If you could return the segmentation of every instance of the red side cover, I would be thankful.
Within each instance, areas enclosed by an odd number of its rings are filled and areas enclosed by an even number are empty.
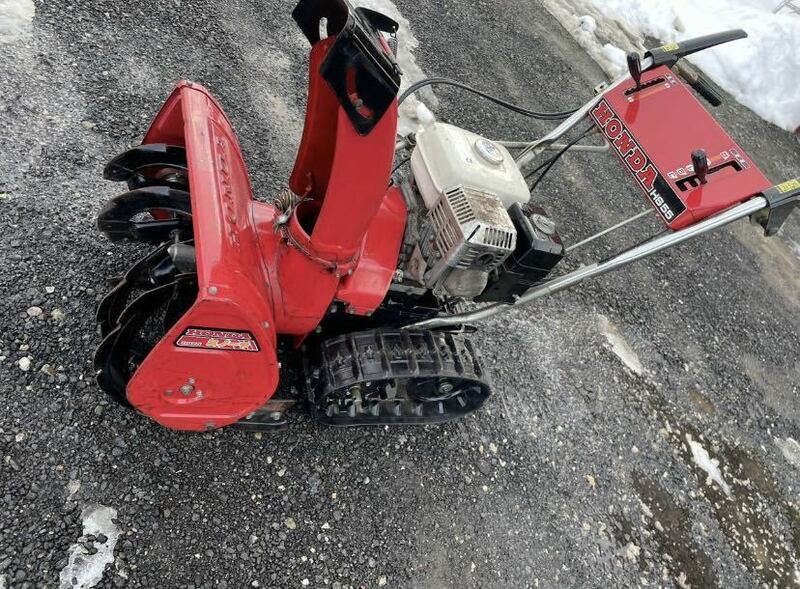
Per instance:
[[[640,88],[636,89],[632,79],[611,90],[592,111],[592,118],[612,144],[612,148],[622,160],[667,226],[674,230],[684,228],[725,209],[744,201],[770,187],[771,183],[669,68],[662,66],[645,73]],[[691,157],[692,151],[704,149],[708,157],[710,170],[706,184],[701,184],[695,175]]]
[[[202,86],[186,82],[178,85],[163,107],[144,139],[145,143],[170,143],[186,146],[191,193],[199,291],[196,302],[151,351],[128,384],[127,397],[133,405],[163,425],[176,429],[200,430],[224,426],[237,421],[264,403],[274,393],[278,378],[278,367],[275,349],[276,341],[269,290],[265,289],[258,243],[251,212],[251,190],[247,173],[236,138],[229,122],[217,103]]]

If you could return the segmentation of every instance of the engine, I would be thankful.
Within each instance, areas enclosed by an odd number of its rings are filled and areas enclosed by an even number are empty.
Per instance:
[[[529,193],[527,184],[510,154],[504,147],[476,134],[448,124],[435,122],[416,134],[416,144],[411,156],[411,177],[402,187],[410,210],[405,253],[400,268],[405,288],[415,284],[422,289],[431,290],[437,297],[509,302],[547,275],[563,255],[563,246],[553,224],[542,209],[528,207]]]

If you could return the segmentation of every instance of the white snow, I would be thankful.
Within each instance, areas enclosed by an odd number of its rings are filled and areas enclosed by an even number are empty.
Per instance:
[[[800,468],[800,444],[794,439],[790,437],[784,438],[786,439],[775,438],[775,443],[781,451],[786,460],[796,468]]]
[[[724,491],[727,496],[731,497],[731,489],[725,481],[719,468],[719,461],[711,458],[707,451],[700,442],[693,440],[691,434],[686,433],[686,439],[692,454],[693,462],[708,474],[706,484],[710,484],[710,480],[714,482]]]
[[[789,237],[788,237],[784,235],[784,236],[787,240],[792,251],[799,257],[800,257],[800,243],[797,242]]]
[[[90,505],[82,512],[83,536],[104,534],[107,538],[105,544],[95,541],[93,545],[98,551],[94,554],[87,554],[83,547],[77,542],[71,546],[68,562],[60,573],[59,589],[87,589],[93,587],[101,580],[106,565],[114,561],[114,550],[120,531],[112,520],[116,518],[117,513],[115,509],[101,505]]]
[[[396,58],[402,73],[400,94],[410,85],[428,77],[416,62],[413,51],[419,46],[419,42],[411,30],[409,21],[400,12],[394,3],[389,0],[356,0],[357,5],[378,11],[395,20],[399,25],[399,29],[397,33],[398,45]],[[427,87],[406,99],[400,108],[400,116],[398,124],[398,134],[404,136],[411,132],[417,131],[423,126],[434,120],[434,116],[428,107],[437,107],[437,101],[432,91]]]
[[[35,13],[35,8],[33,0],[0,0],[0,44],[13,42],[22,37],[29,29],[30,25]]]
[[[731,29],[744,28],[750,37],[698,53],[688,58],[733,97],[763,118],[789,131],[794,131],[800,127],[800,93],[796,88],[800,76],[800,15],[788,9],[776,14],[772,12],[780,0],[671,0],[660,2],[649,0],[543,0],[550,10],[610,75],[615,76],[625,71],[625,53],[632,50],[643,51],[646,44],[645,37],[667,43]]]
[[[639,358],[628,342],[615,326],[609,320],[606,316],[600,314],[598,317],[598,326],[601,333],[606,339],[611,347],[611,351],[622,361],[625,366],[637,375],[641,375],[643,371],[643,367]]]

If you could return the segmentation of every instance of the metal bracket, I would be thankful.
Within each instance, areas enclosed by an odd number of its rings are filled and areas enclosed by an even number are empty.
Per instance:
[[[769,206],[763,210],[750,217],[752,222],[760,224],[764,230],[764,234],[768,237],[776,234],[794,208],[800,205],[800,179],[796,178],[774,186],[762,193]]]

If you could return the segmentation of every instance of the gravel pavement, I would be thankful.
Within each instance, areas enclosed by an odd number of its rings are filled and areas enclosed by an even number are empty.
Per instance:
[[[488,323],[478,337],[498,392],[476,416],[434,428],[326,430],[298,417],[287,433],[264,436],[230,430],[191,435],[169,431],[106,400],[92,381],[91,354],[98,341],[92,315],[109,277],[120,273],[137,255],[133,246],[111,246],[92,227],[98,208],[119,189],[100,178],[106,159],[136,142],[176,80],[187,77],[207,85],[223,103],[239,135],[258,196],[280,190],[291,168],[303,118],[307,47],[290,17],[291,1],[185,0],[124,2],[76,0],[36,3],[32,24],[0,39],[0,318],[0,587],[621,587],[798,586],[800,441],[800,223],[793,217],[782,235],[767,242],[746,222]],[[535,108],[555,110],[585,101],[603,74],[545,10],[530,0],[397,2],[420,42],[416,61],[428,75],[451,75]],[[614,160],[571,153],[542,184],[541,199],[571,241],[644,208],[644,201]],[[800,148],[791,137],[729,100],[717,113],[731,132],[775,181],[800,174]],[[546,127],[495,109],[451,89],[439,89],[436,116],[500,139],[531,137]],[[572,266],[635,243],[659,228],[653,218],[626,233],[579,251]]]

